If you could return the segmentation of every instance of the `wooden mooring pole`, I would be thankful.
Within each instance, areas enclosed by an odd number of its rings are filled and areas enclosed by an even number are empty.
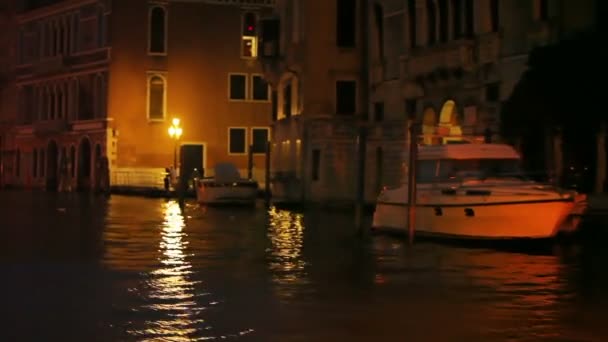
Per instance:
[[[356,186],[355,221],[356,228],[358,233],[363,233],[363,215],[365,200],[365,170],[366,148],[367,137],[365,129],[366,128],[360,127],[356,142],[357,156],[357,182]]]
[[[418,146],[417,137],[418,137],[417,130],[417,125],[413,120],[410,122],[409,137],[410,137],[409,146],[408,181],[408,203],[407,207],[408,229],[408,233],[409,243],[413,245],[415,230],[416,198],[416,171]]]
[[[265,156],[265,190],[264,194],[265,198],[265,204],[268,208],[270,205],[271,198],[270,189],[270,179],[271,157],[271,143],[269,140],[266,145]]]

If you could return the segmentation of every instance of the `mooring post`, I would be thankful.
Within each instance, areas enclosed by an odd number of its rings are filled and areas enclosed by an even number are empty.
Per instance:
[[[271,143],[269,140],[266,144],[265,157],[265,194],[264,192],[265,198],[265,204],[267,207],[270,206],[271,195],[270,192],[270,178],[271,156]]]
[[[253,145],[249,145],[248,156],[248,179],[253,179]]]
[[[357,184],[356,188],[355,219],[356,228],[359,233],[362,233],[363,223],[363,215],[365,200],[365,168],[366,146],[367,135],[364,127],[360,127],[356,142],[357,156]]]
[[[416,197],[416,170],[418,146],[417,141],[418,136],[417,133],[417,124],[412,120],[410,124],[409,134],[410,138],[409,147],[408,179],[408,203],[407,207],[408,227],[409,244],[413,244],[414,239],[415,227]]]

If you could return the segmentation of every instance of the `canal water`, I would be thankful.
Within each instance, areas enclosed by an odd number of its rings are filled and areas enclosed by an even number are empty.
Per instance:
[[[442,244],[419,241],[411,248],[399,238],[372,235],[361,238],[354,233],[351,214],[314,211],[300,213],[274,209],[204,209],[190,202],[182,209],[172,200],[114,196],[107,198],[86,195],[19,192],[0,192],[0,341],[186,341],[197,340],[240,341],[608,341],[608,249],[603,241],[592,239],[542,250],[505,250]]]

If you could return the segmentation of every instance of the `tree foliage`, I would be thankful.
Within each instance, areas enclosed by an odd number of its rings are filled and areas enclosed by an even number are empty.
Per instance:
[[[501,116],[502,132],[505,137],[512,138],[528,134],[530,130],[541,127],[549,129],[566,128],[579,130],[583,134],[589,134],[599,127],[599,121],[608,119],[608,113],[602,99],[608,98],[604,89],[608,89],[605,83],[607,61],[603,46],[604,38],[596,31],[577,34],[569,39],[562,40],[555,44],[539,47],[531,51],[528,58],[528,69],[522,76],[510,97],[503,106]]]

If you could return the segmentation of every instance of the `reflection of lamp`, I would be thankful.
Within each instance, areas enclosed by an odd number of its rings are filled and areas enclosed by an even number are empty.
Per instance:
[[[182,128],[180,126],[180,119],[176,118],[175,117],[172,121],[172,125],[169,127],[168,132],[171,138],[174,139],[174,159],[173,166],[175,170],[177,167],[177,143],[181,136],[183,132]]]

